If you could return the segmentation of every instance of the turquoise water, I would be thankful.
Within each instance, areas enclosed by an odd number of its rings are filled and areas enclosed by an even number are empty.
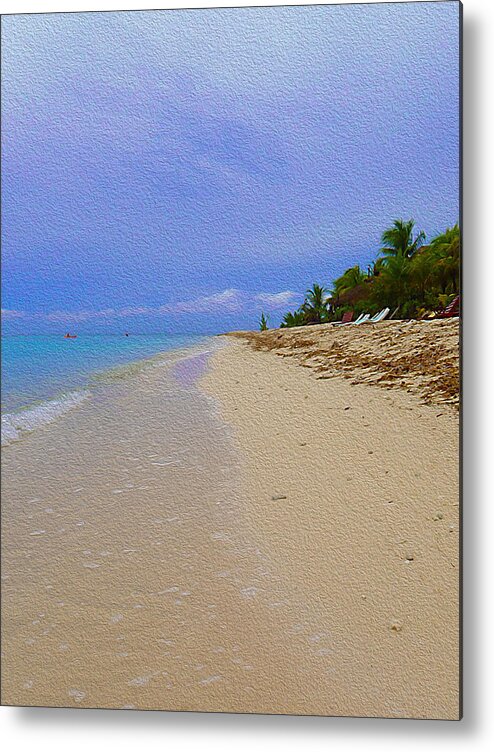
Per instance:
[[[2,366],[2,430],[8,438],[17,438],[17,428],[32,429],[32,423],[42,422],[57,416],[80,402],[91,379],[98,372],[153,356],[161,352],[193,346],[205,341],[204,337],[184,335],[166,335],[98,336],[82,335],[69,341],[61,336],[40,336],[2,336],[1,362]]]
[[[39,401],[55,397],[62,393],[85,386],[94,374],[112,367],[149,357],[160,352],[193,345],[205,338],[194,336],[147,335],[121,336],[86,336],[82,335],[73,340],[67,340],[60,336],[2,336],[2,412],[10,412]]]

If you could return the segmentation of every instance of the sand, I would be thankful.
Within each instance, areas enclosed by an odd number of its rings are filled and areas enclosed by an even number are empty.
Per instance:
[[[2,699],[5,704],[172,709],[433,718],[458,718],[458,415],[454,404],[423,404],[423,398],[402,388],[354,382],[339,375],[323,380],[314,368],[302,368],[298,352],[287,358],[254,349],[251,338],[221,338],[225,346],[211,353],[208,372],[197,385],[176,379],[167,363],[133,371],[93,391],[93,398],[60,420],[2,450]]]
[[[292,590],[305,600],[314,624],[313,647],[325,665],[325,678],[320,670],[314,673],[315,685],[304,712],[325,710],[328,714],[454,719],[459,717],[459,547],[458,432],[457,395],[438,378],[435,360],[420,352],[420,345],[432,338],[453,370],[458,368],[458,322],[391,323],[373,327],[316,327],[259,334],[242,333],[214,357],[212,370],[203,385],[222,402],[224,418],[235,427],[236,439],[244,457],[242,480],[248,500],[246,511],[251,527],[261,532],[263,545]],[[406,373],[380,380],[383,356],[389,354],[392,341],[395,355],[409,359]],[[366,369],[345,370],[355,351],[367,354]],[[325,356],[325,349],[336,341],[341,356],[333,360]],[[296,666],[286,684],[298,680]]]

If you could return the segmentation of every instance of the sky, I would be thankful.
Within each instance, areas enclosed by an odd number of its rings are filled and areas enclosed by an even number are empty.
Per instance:
[[[412,219],[431,237],[459,220],[459,3],[431,2],[204,10],[14,15],[2,17],[2,332],[212,332],[256,327],[262,310],[275,326],[284,312],[297,308],[313,281],[327,286],[350,265],[368,265],[378,254],[382,232],[395,218]]]

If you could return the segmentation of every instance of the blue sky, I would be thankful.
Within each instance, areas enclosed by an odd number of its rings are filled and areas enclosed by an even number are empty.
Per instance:
[[[209,332],[255,327],[262,309],[276,325],[282,313],[302,302],[305,289],[315,281],[328,284],[350,264],[367,265],[377,254],[381,232],[395,217],[412,218],[429,236],[458,221],[458,149],[459,5],[455,2],[170,11],[22,15],[2,18],[2,313],[4,332],[76,330],[80,332],[149,331]]]

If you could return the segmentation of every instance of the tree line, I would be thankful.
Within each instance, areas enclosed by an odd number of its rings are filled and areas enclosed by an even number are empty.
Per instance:
[[[388,306],[397,318],[420,318],[433,311],[444,309],[460,291],[460,231],[458,223],[432,238],[428,244],[424,231],[416,232],[414,220],[404,221],[400,219],[393,222],[392,226],[384,231],[381,237],[382,246],[375,261],[365,271],[358,265],[349,268],[328,287],[315,283],[306,293],[305,299],[299,308],[284,315],[281,327],[289,327],[323,323],[339,320],[345,311],[351,310],[356,314],[363,312],[374,313]],[[262,313],[260,328],[267,329],[267,319]]]

